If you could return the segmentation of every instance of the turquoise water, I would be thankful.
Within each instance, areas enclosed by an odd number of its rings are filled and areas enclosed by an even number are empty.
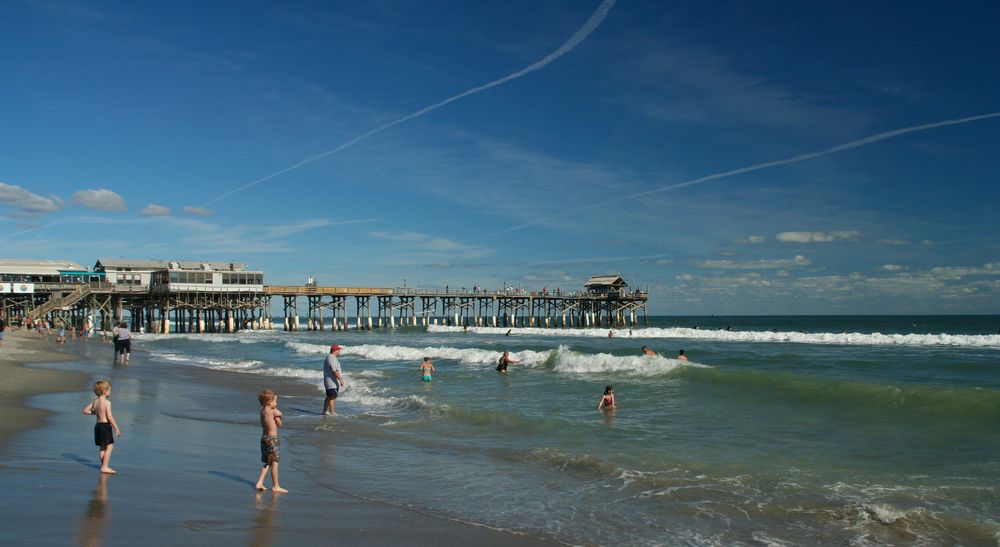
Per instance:
[[[313,479],[365,497],[413,506],[433,513],[503,528],[552,536],[568,542],[607,544],[998,543],[1000,532],[1000,316],[925,317],[653,317],[648,325],[630,330],[584,329],[508,329],[406,328],[368,332],[246,332],[233,335],[146,335],[135,343],[151,360],[182,366],[196,380],[276,387],[282,395],[291,465]],[[341,356],[348,383],[333,419],[320,417],[322,361],[332,341],[345,346]],[[205,399],[189,409],[202,419],[235,420],[233,405]],[[614,384],[619,407],[612,414],[596,410],[604,385]],[[418,364],[427,355],[438,367],[432,383],[420,382]],[[503,375],[492,370],[503,349],[521,361]],[[653,346],[660,356],[640,357],[641,345]],[[673,359],[682,347],[691,359],[685,363]]]

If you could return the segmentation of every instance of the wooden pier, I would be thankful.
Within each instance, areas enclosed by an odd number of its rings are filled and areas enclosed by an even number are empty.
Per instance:
[[[588,291],[562,292],[511,290],[486,291],[397,288],[367,288],[300,286],[266,286],[265,294],[282,297],[284,330],[301,330],[298,302],[304,297],[307,303],[304,328],[308,330],[349,329],[348,298],[355,298],[354,328],[365,329],[389,327],[442,325],[480,327],[624,327],[637,325],[641,317],[645,325],[647,294],[641,291],[601,294]]]
[[[443,325],[474,327],[624,327],[646,322],[647,292],[631,290],[619,275],[592,276],[581,291],[531,291],[506,286],[503,290],[465,289],[430,289],[362,287],[263,285],[263,272],[246,269],[246,264],[151,260],[99,259],[92,271],[68,261],[0,261],[0,311],[0,317],[9,324],[16,318],[47,321],[56,326],[110,330],[127,317],[132,330],[150,333],[216,333],[250,329],[272,329],[272,300],[280,297],[283,330],[367,329]],[[300,303],[306,304],[304,322],[300,313]]]
[[[56,284],[36,283],[32,294],[22,295],[1,294],[2,315],[9,323],[16,317],[49,320],[52,324],[82,328],[89,321],[94,329],[107,330],[127,317],[131,329],[152,333],[222,333],[245,329],[324,330],[392,328],[410,326],[444,325],[478,327],[627,327],[646,322],[647,293],[639,291],[604,295],[581,291],[562,293],[515,290],[486,291],[395,288],[324,287],[318,286],[264,286],[262,291],[242,291],[220,292],[205,290],[166,292],[109,283]],[[281,298],[282,325],[272,325],[272,298]],[[305,302],[304,322],[298,307]]]

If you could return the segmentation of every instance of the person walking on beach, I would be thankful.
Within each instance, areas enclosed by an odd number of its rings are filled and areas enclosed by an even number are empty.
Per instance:
[[[685,351],[682,349],[680,349],[679,352],[677,359],[680,361],[688,361],[688,357],[685,355]]]
[[[2,345],[5,329],[6,331],[6,324],[1,318],[0,320],[0,347],[2,347]]]
[[[429,357],[424,357],[423,362],[420,366],[420,369],[422,377],[422,381],[427,382],[432,382],[432,374],[435,370],[434,366]]]
[[[324,386],[326,393],[324,404],[323,414],[327,416],[334,416],[335,401],[339,394],[339,390],[344,387],[345,383],[342,375],[341,366],[338,359],[342,347],[334,343],[330,348],[330,353],[326,358],[324,365]]]
[[[613,385],[608,385],[605,389],[601,399],[598,406],[598,410],[613,410],[615,407],[615,401],[614,390]]]
[[[105,380],[98,380],[93,386],[93,392],[98,397],[83,409],[83,413],[96,416],[97,422],[94,429],[95,443],[99,448],[99,455],[101,463],[100,473],[113,474],[117,472],[108,466],[112,451],[115,436],[120,437],[121,433],[116,421],[113,416],[110,402],[111,384]]]
[[[501,372],[507,372],[508,364],[514,364],[519,363],[519,361],[511,359],[508,351],[504,351],[501,357],[499,358],[497,368],[496,366],[496,371]]]
[[[278,469],[280,460],[280,441],[278,437],[278,428],[282,425],[283,419],[282,413],[277,407],[277,394],[271,390],[264,390],[258,394],[259,403],[261,404],[260,421],[262,428],[262,435],[260,443],[261,459],[263,465],[255,489],[263,492],[266,488],[263,483],[269,470],[271,475],[272,485],[272,491],[278,493],[287,493],[288,491],[280,486]]]
[[[658,352],[656,352],[647,346],[642,346],[641,350],[644,356],[656,356]]]
[[[121,322],[117,328],[118,335],[115,363],[118,364],[118,353],[121,353],[122,364],[127,366],[129,360],[131,349],[131,334],[125,322]]]

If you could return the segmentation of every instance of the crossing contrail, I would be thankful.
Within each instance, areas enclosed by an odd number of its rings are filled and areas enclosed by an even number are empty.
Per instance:
[[[798,155],[789,158],[762,163],[727,171],[712,174],[690,180],[631,194],[613,199],[601,200],[600,204],[582,206],[564,211],[556,215],[552,215],[488,234],[482,237],[487,238],[515,231],[585,210],[621,201],[633,199],[653,194],[696,185],[733,176],[784,165],[792,164],[865,146],[904,135],[948,126],[964,124],[992,118],[1000,117],[1000,111],[979,115],[908,127],[884,132],[822,150]]]
[[[617,0],[604,0],[592,14],[582,27],[578,30],[560,47],[545,57],[520,70],[488,83],[472,88],[364,133],[334,148],[303,160],[293,165],[277,171],[220,195],[203,205],[210,205],[230,196],[248,189],[281,175],[297,169],[344,150],[380,132],[431,112],[453,102],[503,84],[541,69],[573,50],[589,36],[603,21]]]

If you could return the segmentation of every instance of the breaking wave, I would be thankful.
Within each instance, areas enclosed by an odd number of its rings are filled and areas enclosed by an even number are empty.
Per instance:
[[[983,335],[933,334],[833,333],[810,333],[787,331],[741,331],[711,330],[677,327],[665,328],[610,329],[615,337],[684,339],[741,342],[823,344],[835,345],[908,346],[942,346],[988,348],[1000,348],[1000,334]],[[584,328],[570,329],[470,327],[471,332],[483,334],[504,334],[508,332],[519,335],[573,337],[607,337],[609,329],[599,328]],[[428,332],[452,333],[463,332],[463,327],[431,325],[427,327]]]

